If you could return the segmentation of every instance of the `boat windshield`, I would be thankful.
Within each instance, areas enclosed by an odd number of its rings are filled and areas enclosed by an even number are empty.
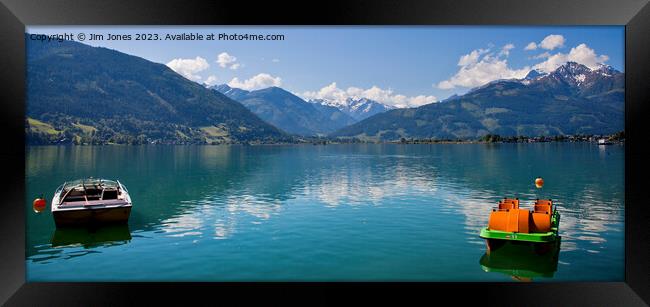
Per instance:
[[[89,178],[87,179],[82,179],[66,182],[63,186],[61,201],[60,203],[86,201],[84,202],[99,200],[110,200],[119,199],[120,191],[120,186],[119,182],[111,180]]]
[[[85,189],[92,188],[118,188],[119,186],[117,182],[112,180],[101,179],[91,178],[86,179],[81,179],[70,181],[65,183],[63,187],[64,190],[69,190],[75,188],[87,188]]]

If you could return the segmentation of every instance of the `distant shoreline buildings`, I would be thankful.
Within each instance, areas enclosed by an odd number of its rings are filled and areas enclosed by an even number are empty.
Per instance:
[[[129,143],[114,143],[110,142],[102,143],[93,143],[77,142],[79,139],[61,139],[58,143],[38,144],[28,144],[28,146],[65,145],[79,145],[83,146],[92,145],[289,145],[310,144],[317,145],[340,144],[477,144],[500,143],[536,143],[559,142],[583,142],[601,145],[624,144],[625,140],[625,135],[624,130],[616,133],[608,135],[603,134],[593,135],[567,135],[545,136],[516,136],[504,137],[494,134],[489,134],[477,139],[469,139],[403,138],[396,140],[381,141],[379,140],[352,138],[315,137],[302,137],[296,136],[287,140],[278,142],[228,142],[210,143],[197,141],[175,142],[148,139],[141,142]]]

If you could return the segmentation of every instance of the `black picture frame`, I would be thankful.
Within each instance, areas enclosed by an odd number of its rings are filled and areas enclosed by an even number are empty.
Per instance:
[[[643,193],[648,162],[650,137],[643,125],[647,115],[650,91],[646,83],[650,76],[650,7],[647,0],[598,1],[526,0],[490,1],[471,0],[419,1],[326,1],[298,3],[269,1],[260,3],[213,1],[100,1],[62,0],[48,1],[2,0],[0,7],[0,49],[3,55],[0,66],[2,144],[0,148],[2,163],[3,200],[0,204],[0,301],[10,306],[37,305],[151,305],[155,302],[188,304],[198,298],[211,305],[223,303],[222,298],[238,299],[241,303],[251,300],[297,300],[304,304],[322,303],[343,293],[360,296],[365,300],[393,301],[402,304],[415,299],[430,303],[454,302],[461,303],[473,302],[491,305],[643,306],[650,302],[649,230],[650,212]],[[525,284],[513,283],[190,283],[25,283],[25,177],[24,115],[25,111],[25,25],[141,25],[388,25],[625,25],[626,120],[625,183],[625,282],[550,282]]]

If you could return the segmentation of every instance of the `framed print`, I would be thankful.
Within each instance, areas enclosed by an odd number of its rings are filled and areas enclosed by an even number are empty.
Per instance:
[[[401,293],[413,298],[434,292],[437,296],[493,304],[644,305],[648,300],[647,210],[643,200],[647,86],[648,7],[644,1],[608,2],[405,2],[323,3],[318,11],[299,5],[268,3],[253,7],[223,2],[103,3],[5,1],[3,8],[3,119],[6,198],[3,207],[3,285],[0,296],[6,304],[113,305],[179,301],[185,296],[212,301],[215,295],[244,300],[267,297],[276,299],[293,290],[313,295],[352,293]],[[261,293],[259,298],[238,294],[250,291]]]

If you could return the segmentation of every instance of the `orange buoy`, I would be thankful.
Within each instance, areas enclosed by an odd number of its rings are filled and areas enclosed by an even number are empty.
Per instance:
[[[535,179],[535,186],[538,188],[542,188],[544,184],[544,180],[540,177],[539,177]]]
[[[46,201],[43,197],[42,195],[41,195],[33,201],[33,208],[34,212],[39,213],[43,211],[46,207]]]

